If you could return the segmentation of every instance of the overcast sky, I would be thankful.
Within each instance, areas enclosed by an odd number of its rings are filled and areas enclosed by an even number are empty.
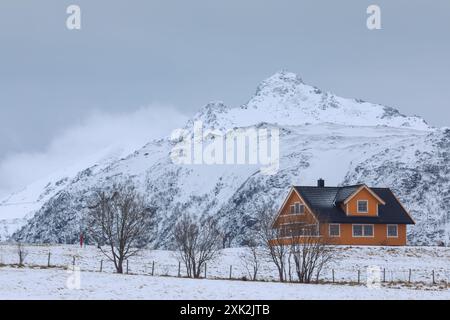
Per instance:
[[[259,82],[282,68],[299,73],[305,82],[346,97],[354,97],[395,107],[405,114],[418,114],[435,126],[450,126],[450,35],[450,1],[446,0],[373,0],[311,1],[289,0],[95,0],[28,0],[1,0],[0,5],[0,165],[5,159],[11,163],[17,155],[39,154],[48,152],[58,138],[94,122],[102,114],[111,119],[141,112],[164,114],[165,106],[172,106],[184,115],[189,116],[210,100],[222,100],[231,106],[243,104],[250,98]],[[66,27],[66,7],[71,4],[80,5],[82,12],[82,31],[69,31]],[[370,31],[366,28],[366,10],[369,4],[378,4],[382,11],[382,30]],[[134,135],[153,136],[155,132],[142,123]],[[159,120],[169,127],[174,123],[163,117]]]

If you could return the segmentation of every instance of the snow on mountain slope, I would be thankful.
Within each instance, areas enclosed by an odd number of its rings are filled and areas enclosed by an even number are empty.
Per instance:
[[[0,199],[0,241],[4,240],[15,231],[19,229],[48,201],[57,193],[62,190],[72,181],[76,178],[80,171],[87,167],[92,166],[91,170],[99,170],[110,163],[115,161],[125,156],[130,152],[125,149],[118,146],[112,146],[99,151],[62,170],[57,171],[49,176],[42,178],[19,191]]]
[[[239,245],[256,222],[257,208],[264,203],[276,208],[281,202],[292,184],[311,185],[321,176],[330,185],[362,181],[368,185],[393,187],[394,191],[410,210],[419,225],[409,229],[409,240],[413,243],[425,243],[434,244],[438,241],[448,241],[449,230],[445,222],[450,212],[448,202],[450,156],[447,151],[450,139],[448,131],[431,128],[420,118],[401,115],[397,110],[379,105],[339,97],[304,84],[297,75],[282,71],[262,82],[253,98],[244,106],[231,108],[220,102],[209,103],[186,124],[185,128],[192,133],[194,121],[202,121],[205,128],[212,128],[224,131],[235,128],[257,127],[262,128],[277,128],[280,132],[280,169],[275,175],[263,175],[258,165],[179,165],[172,162],[170,153],[175,143],[167,138],[151,142],[126,158],[108,163],[97,168],[85,169],[46,199],[26,225],[14,234],[13,238],[31,242],[76,242],[80,230],[84,229],[83,218],[87,211],[86,205],[93,187],[107,187],[116,179],[132,178],[151,204],[157,208],[160,222],[155,243],[158,248],[170,248],[174,223],[182,213],[189,212],[200,216],[213,215],[219,218],[226,234],[224,246]],[[430,204],[426,211],[422,204],[425,197]]]

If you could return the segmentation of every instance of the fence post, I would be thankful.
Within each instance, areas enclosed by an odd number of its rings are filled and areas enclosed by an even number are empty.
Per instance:
[[[51,253],[49,250],[48,255],[48,265],[46,266],[50,267],[51,263]]]
[[[206,280],[207,274],[207,264],[205,263],[204,277]]]
[[[360,284],[360,271],[358,268],[358,284]]]
[[[178,277],[181,277],[181,263],[179,260],[178,271]]]
[[[100,265],[100,272],[102,272],[103,268],[103,260],[101,260]]]
[[[154,275],[155,263],[153,260],[152,265],[152,273],[151,273],[153,277]]]
[[[408,282],[411,283],[411,269],[409,269]]]
[[[437,283],[435,281],[435,273],[433,269],[432,272],[432,280],[433,284]]]
[[[383,282],[386,282],[386,270],[384,267],[383,272]]]
[[[75,256],[73,256],[73,257],[73,265],[75,268],[76,260]]]
[[[335,272],[333,268],[332,271],[332,282],[335,283]]]
[[[229,279],[231,280],[232,278],[232,265],[230,265]]]

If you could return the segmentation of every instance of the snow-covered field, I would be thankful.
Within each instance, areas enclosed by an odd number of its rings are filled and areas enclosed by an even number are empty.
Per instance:
[[[67,283],[73,275],[67,271],[55,269],[17,269],[9,268],[0,268],[0,299],[29,299],[33,300],[48,299],[101,299],[192,300],[262,300],[273,299],[277,300],[288,299],[337,299],[342,300],[353,299],[450,299],[450,293],[449,289],[441,290],[424,290],[387,288],[371,289],[364,286],[287,284],[268,282],[253,282],[218,280],[199,280],[164,277],[157,277],[138,275],[122,275],[93,272],[81,272],[79,289],[75,288],[68,289]]]
[[[450,293],[447,284],[450,279],[450,248],[438,247],[336,247],[336,259],[323,273],[320,280],[331,283],[333,269],[335,276],[335,284],[304,285],[275,283],[277,276],[276,267],[264,256],[258,278],[264,282],[241,281],[249,275],[241,258],[245,248],[224,249],[219,257],[207,266],[207,280],[177,279],[179,263],[175,253],[170,251],[144,250],[137,256],[128,261],[128,275],[115,275],[113,265],[100,252],[96,247],[89,246],[84,248],[74,245],[47,246],[43,245],[26,246],[25,268],[11,267],[18,262],[17,246],[13,245],[0,245],[0,294],[0,298],[13,299],[17,298],[36,299],[48,298],[67,299],[71,298],[102,299],[154,299],[343,299],[351,298],[370,299],[426,299],[430,298],[445,299],[450,298]],[[74,257],[76,266],[81,269],[81,285],[79,290],[69,290],[65,285],[71,274],[65,269],[73,267]],[[366,285],[367,275],[375,275],[368,272],[368,268],[374,268],[381,283],[381,289],[369,289]],[[228,280],[231,267],[233,281]],[[357,284],[358,270],[360,275],[360,285]],[[50,253],[51,268],[47,268]],[[181,276],[186,274],[181,264]],[[411,268],[411,284],[408,283]]]
[[[380,268],[381,276],[388,282],[422,282],[426,284],[431,284],[434,270],[435,283],[450,282],[450,247],[393,247],[359,246],[337,246],[334,260],[323,272],[320,279],[326,281],[331,281],[333,269],[336,282],[357,282],[359,270],[361,282],[365,282],[368,268]],[[114,272],[113,264],[94,246],[89,246],[81,248],[77,245],[27,245],[26,250],[28,254],[25,260],[25,264],[31,266],[47,266],[50,252],[50,265],[64,267],[71,266],[75,257],[76,265],[84,271],[99,271],[102,264],[102,272]],[[164,276],[177,276],[179,264],[175,252],[160,250],[143,250],[136,256],[129,259],[128,265],[129,273],[135,274],[150,275],[154,266],[153,275]],[[223,278],[228,279],[230,274],[230,266],[232,266],[232,279],[248,278],[248,273],[241,258],[246,249],[242,248],[229,248],[221,251],[220,256],[207,266],[207,278],[219,279]],[[268,281],[277,280],[277,272],[275,267],[268,257],[261,255],[261,265],[258,279]],[[0,245],[0,264],[9,265],[19,263],[16,245]],[[180,274],[184,277],[185,273],[182,265]],[[409,279],[409,270],[411,270],[411,279]]]

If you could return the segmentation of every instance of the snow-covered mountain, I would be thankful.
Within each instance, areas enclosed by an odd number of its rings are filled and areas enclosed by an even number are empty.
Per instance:
[[[419,130],[431,130],[424,120],[418,117],[406,117],[393,108],[365,102],[360,100],[342,98],[328,92],[323,92],[318,88],[304,84],[302,80],[298,75],[288,72],[279,72],[262,82],[258,87],[256,93],[247,104],[237,108],[229,108],[222,103],[213,103],[206,106],[195,118],[219,129],[226,129],[236,127],[244,127],[263,122],[277,124],[281,126],[287,125],[296,126],[303,124],[333,123],[341,125],[374,126],[385,126],[401,128],[409,128]]]
[[[450,230],[447,223],[450,213],[450,129],[433,129],[421,118],[402,115],[396,109],[352,99],[346,99],[305,84],[295,73],[279,72],[262,82],[249,102],[239,107],[229,107],[220,101],[207,104],[183,128],[192,132],[194,123],[202,120],[203,127],[223,131],[235,128],[277,128],[280,133],[280,167],[275,175],[264,175],[258,165],[180,165],[173,162],[170,156],[176,142],[168,138],[153,141],[125,158],[107,162],[101,161],[64,180],[54,178],[50,188],[41,183],[32,193],[25,191],[14,196],[24,202],[35,203],[34,207],[21,213],[21,224],[14,225],[14,214],[5,216],[3,209],[0,213],[0,224],[9,225],[10,229],[4,231],[4,237],[15,231],[13,238],[33,242],[75,242],[83,225],[83,217],[86,212],[86,204],[93,187],[109,186],[113,180],[131,177],[151,204],[157,207],[160,224],[155,245],[161,248],[170,247],[171,232],[177,218],[185,211],[200,215],[213,215],[219,218],[226,234],[225,245],[238,245],[255,223],[256,211],[260,204],[268,203],[275,208],[280,205],[292,184],[314,184],[320,176],[330,185],[364,182],[370,186],[391,187],[411,212],[418,225],[409,229],[409,240],[415,244],[435,244],[439,241],[449,242]]]
[[[0,199],[0,241],[7,239],[7,237],[25,225],[29,219],[31,219],[38,210],[57,193],[65,188],[71,182],[76,178],[80,171],[92,166],[92,170],[100,170],[115,161],[127,156],[130,152],[128,148],[121,147],[120,145],[113,145],[99,150],[93,154],[82,158],[65,168],[54,172],[49,176],[39,179],[20,190]]]

